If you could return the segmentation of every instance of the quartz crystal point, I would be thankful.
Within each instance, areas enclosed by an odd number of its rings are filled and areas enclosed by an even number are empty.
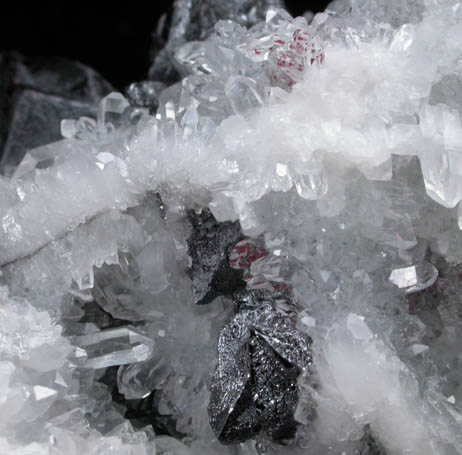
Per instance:
[[[421,291],[433,285],[438,277],[438,271],[435,266],[424,261],[423,263],[407,267],[395,269],[390,273],[389,281],[405,291],[408,294]]]
[[[242,442],[254,436],[263,430],[276,441],[282,441],[292,438],[295,432],[295,423],[293,415],[297,401],[297,377],[300,372],[309,368],[312,361],[310,348],[311,340],[308,336],[293,328],[289,320],[274,311],[272,305],[265,303],[254,309],[241,311],[221,332],[218,347],[218,366],[212,381],[209,407],[210,423],[219,440],[225,444]]]
[[[98,369],[116,365],[121,365],[144,361],[152,355],[154,345],[153,341],[148,338],[132,327],[119,327],[121,328],[111,329],[85,335],[75,338],[74,342],[76,346],[75,355],[75,359],[76,363],[88,368]]]

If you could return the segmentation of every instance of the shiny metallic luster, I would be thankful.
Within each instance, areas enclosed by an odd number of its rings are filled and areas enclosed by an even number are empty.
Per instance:
[[[289,318],[293,323],[296,319],[296,303],[291,293],[283,288],[278,292],[264,288],[255,289],[239,289],[233,293],[232,297],[235,305],[236,312],[247,310],[254,309],[265,303],[270,303],[275,311]]]
[[[157,109],[159,104],[159,93],[166,88],[164,83],[156,81],[141,81],[130,84],[126,91],[127,98],[132,106],[144,108],[149,108],[154,114]]]
[[[204,304],[209,303],[219,295],[232,295],[234,291],[246,286],[242,279],[242,272],[228,266],[228,249],[238,241],[242,236],[241,230],[238,222],[218,222],[208,210],[203,210],[200,214],[193,211],[188,211],[188,219],[191,230],[191,234],[187,241],[189,254],[191,258],[191,266],[187,271],[192,281],[193,301],[197,304]]]
[[[273,294],[270,290],[266,289],[254,289],[250,290],[246,289],[240,289],[233,293],[233,299],[235,306],[236,312],[243,310],[249,310],[254,309],[266,302],[272,301]]]
[[[297,378],[301,371],[309,368],[312,363],[312,357],[310,347],[312,341],[310,337],[294,328],[289,319],[276,312],[271,304],[265,303],[254,309],[241,311],[221,332],[218,347],[218,366],[212,381],[210,403],[208,408],[211,426],[221,443],[235,443],[245,441],[263,430],[273,439],[279,442],[293,437],[296,426],[293,416],[298,399]]]

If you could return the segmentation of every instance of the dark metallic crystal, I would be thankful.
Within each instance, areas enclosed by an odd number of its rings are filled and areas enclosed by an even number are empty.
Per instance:
[[[242,279],[243,272],[229,267],[228,262],[228,249],[237,242],[242,235],[238,222],[230,222],[218,223],[208,209],[203,211],[199,214],[190,210],[188,217],[192,232],[188,240],[188,251],[192,261],[192,265],[187,271],[192,281],[194,303],[201,304],[209,303],[219,295],[230,295],[238,289],[245,287],[245,283]]]
[[[136,107],[147,108],[153,113],[157,110],[159,103],[159,94],[166,86],[162,82],[152,81],[133,82],[126,90],[126,95],[131,105]]]
[[[254,309],[266,302],[272,301],[273,293],[266,289],[254,289],[250,290],[246,289],[238,289],[233,295],[233,300],[235,304],[236,313],[243,310],[249,310]]]
[[[297,427],[293,416],[298,398],[297,377],[301,371],[310,367],[312,360],[310,347],[312,340],[305,334],[295,329],[288,318],[276,312],[270,303],[265,303],[254,309],[243,310],[221,331],[218,347],[218,366],[213,378],[211,388],[211,396],[208,410],[212,428],[219,440],[226,444],[242,442],[256,435],[262,430],[275,441],[280,442],[292,438]]]

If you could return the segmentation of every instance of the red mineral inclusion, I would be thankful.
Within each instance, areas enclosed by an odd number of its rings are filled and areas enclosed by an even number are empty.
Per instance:
[[[321,44],[304,30],[298,29],[293,33],[291,42],[280,39],[275,40],[273,46],[269,48],[269,55],[268,60],[271,80],[273,84],[289,90],[296,83],[302,79],[302,75],[307,65],[311,66],[316,63],[321,64],[324,60],[324,54]],[[260,49],[255,49],[255,54],[258,55],[263,51]]]
[[[250,268],[252,264],[259,259],[268,256],[269,252],[262,247],[258,246],[255,242],[250,239],[245,239],[238,242],[232,249],[229,255],[229,264],[231,268],[238,269],[244,269],[245,273],[244,280],[248,282],[252,282],[251,287],[258,287],[268,282],[266,279],[260,276],[252,276],[250,273]],[[276,292],[283,292],[290,293],[292,289],[291,286],[285,283],[277,282],[269,282]]]
[[[229,263],[230,267],[237,269],[249,269],[252,263],[258,259],[267,256],[268,252],[264,249],[258,246],[248,238],[237,243],[233,248],[229,256]]]

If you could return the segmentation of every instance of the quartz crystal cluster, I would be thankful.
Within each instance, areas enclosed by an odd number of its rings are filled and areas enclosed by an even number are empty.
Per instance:
[[[155,32],[149,79],[131,84],[123,96],[88,68],[59,60],[46,69],[16,54],[0,55],[0,145],[2,149],[0,220],[0,453],[16,455],[124,454],[129,455],[307,454],[330,455],[462,455],[462,3],[457,0],[335,0],[325,12],[293,19],[276,0],[178,0]]]

